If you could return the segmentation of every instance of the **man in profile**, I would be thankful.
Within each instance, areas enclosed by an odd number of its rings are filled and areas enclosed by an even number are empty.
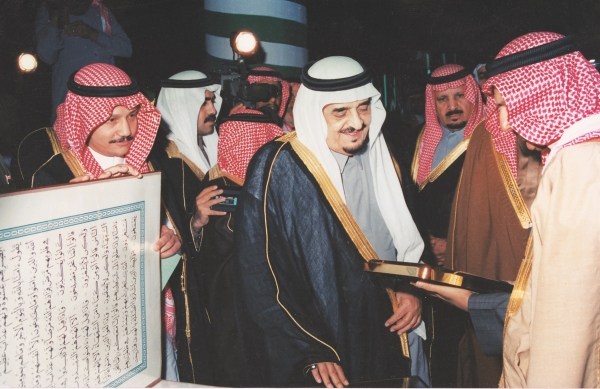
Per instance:
[[[220,85],[205,74],[198,71],[189,70],[175,74],[167,80],[161,81],[161,90],[157,100],[157,106],[162,116],[162,127],[168,140],[167,153],[170,157],[180,159],[193,171],[197,179],[201,181],[206,173],[216,162],[218,134],[214,129],[221,105]]]
[[[526,250],[512,294],[474,294],[466,290],[418,282],[418,286],[469,312],[482,341],[491,353],[503,355],[502,387],[597,387],[599,383],[598,353],[599,345],[597,326],[600,316],[597,302],[600,286],[597,281],[600,234],[597,196],[600,191],[600,183],[597,172],[600,168],[600,74],[580,52],[573,36],[567,37],[551,32],[535,32],[518,37],[505,46],[487,67],[488,79],[482,89],[495,104],[487,120],[497,119],[496,125],[507,134],[514,132],[523,139],[528,149],[542,149],[545,156],[542,160],[542,176],[531,210],[531,249]]]
[[[366,261],[376,258],[392,261],[419,262],[424,244],[404,200],[396,166],[380,130],[386,115],[378,91],[373,87],[369,73],[358,62],[346,57],[328,57],[305,67],[294,108],[296,130],[262,147],[250,163],[236,216],[235,251],[235,294],[241,325],[241,347],[247,356],[250,376],[246,384],[270,386],[303,386],[317,383],[340,388],[352,384],[416,375],[428,382],[428,373],[421,342],[424,330],[421,318],[421,304],[408,285],[389,282],[363,270]]]

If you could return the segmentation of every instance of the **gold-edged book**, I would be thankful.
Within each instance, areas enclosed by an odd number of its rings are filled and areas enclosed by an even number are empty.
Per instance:
[[[512,293],[513,285],[504,281],[495,280],[473,275],[465,272],[453,271],[440,267],[419,263],[410,263],[373,259],[365,263],[364,270],[371,272],[385,274],[407,278],[414,281],[419,280],[444,285],[462,288],[481,293]]]

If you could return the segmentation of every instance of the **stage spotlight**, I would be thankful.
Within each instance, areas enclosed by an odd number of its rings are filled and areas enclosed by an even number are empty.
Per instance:
[[[259,46],[258,41],[255,36],[251,31],[247,30],[240,30],[242,31],[237,31],[231,34],[230,40],[230,44],[234,52],[240,56],[245,57],[250,56],[255,53]]]
[[[37,67],[37,60],[35,56],[31,54],[27,53],[22,53],[18,58],[18,66],[20,71],[24,73],[31,73],[35,71]]]

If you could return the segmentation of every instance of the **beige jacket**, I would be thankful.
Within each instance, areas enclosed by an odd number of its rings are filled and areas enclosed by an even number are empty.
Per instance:
[[[505,329],[504,356],[504,375],[501,385],[508,387],[595,387],[599,386],[600,320],[600,142],[588,142],[567,147],[559,152],[549,164],[543,176],[532,208],[533,230],[533,258],[530,276],[520,309],[509,320]]]

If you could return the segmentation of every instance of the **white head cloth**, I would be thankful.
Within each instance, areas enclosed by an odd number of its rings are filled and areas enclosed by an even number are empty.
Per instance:
[[[204,142],[206,152],[210,160],[210,167],[198,145],[197,130],[197,121],[200,109],[205,100],[205,90],[215,93],[215,106],[218,115],[221,106],[220,87],[219,83],[204,87],[184,88],[162,88],[157,100],[157,107],[170,131],[167,138],[175,142],[180,152],[190,159],[199,168],[205,173],[217,162],[217,151],[218,135],[216,131],[202,138]],[[203,72],[189,70],[178,73],[168,79],[172,80],[195,80],[208,78]]]
[[[347,90],[326,92],[310,90],[304,85],[300,86],[293,110],[298,138],[318,159],[344,201],[345,197],[340,169],[326,142],[328,130],[322,109],[328,104],[352,102],[371,98],[371,109],[372,119],[369,131],[369,158],[376,199],[385,222],[392,236],[397,253],[397,260],[405,262],[418,262],[424,249],[424,244],[404,200],[402,189],[385,141],[381,132],[381,128],[386,116],[386,112],[380,100],[380,94],[371,83]],[[327,80],[350,77],[364,72],[362,66],[352,58],[335,56],[322,59],[309,68],[308,74],[313,78]]]

